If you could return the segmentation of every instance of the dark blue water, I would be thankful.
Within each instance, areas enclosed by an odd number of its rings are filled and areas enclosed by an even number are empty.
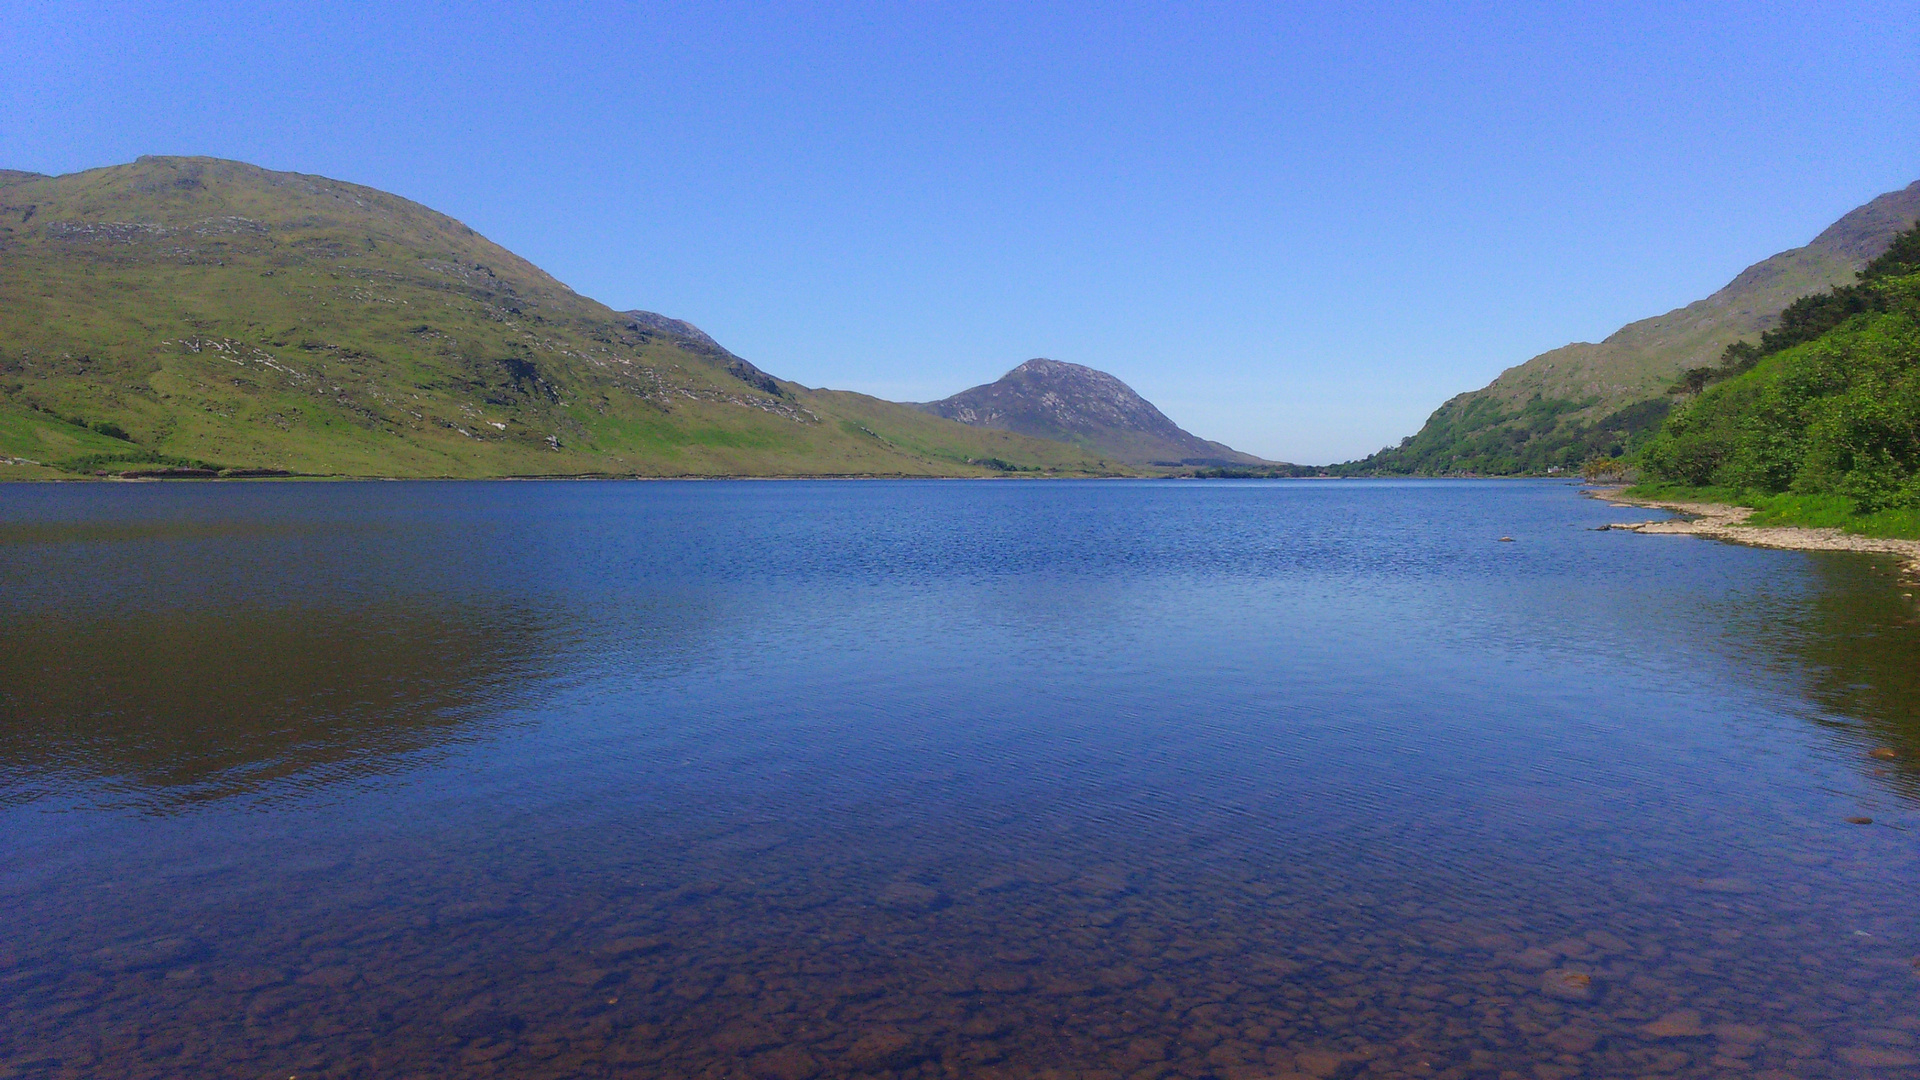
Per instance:
[[[1901,1076],[1918,1069],[1920,639],[1910,592],[1883,558],[1770,551],[1593,529],[1641,516],[1546,482],[662,483],[9,485],[0,497],[0,1076],[1264,1077]]]

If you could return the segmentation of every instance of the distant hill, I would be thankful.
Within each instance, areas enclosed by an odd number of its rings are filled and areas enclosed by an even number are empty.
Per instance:
[[[959,423],[1071,443],[1108,459],[1138,466],[1166,467],[1268,465],[1277,464],[1189,434],[1115,376],[1085,366],[1038,358],[1023,363],[995,382],[981,385],[939,401],[915,404],[915,408]]]
[[[102,472],[227,471],[399,476],[613,475],[885,475],[1100,474],[1117,468],[1082,448],[954,423],[863,395],[813,390],[769,376],[687,323],[646,312],[619,312],[584,297],[456,220],[404,199],[362,186],[213,158],[154,158],[58,177],[0,170],[0,478]]]
[[[1728,345],[1772,329],[1784,308],[1797,298],[1846,282],[1920,216],[1920,181],[1883,195],[1841,217],[1805,247],[1785,251],[1747,268],[1712,296],[1665,314],[1628,325],[1598,344],[1574,343],[1540,355],[1506,371],[1486,388],[1456,396],[1438,408],[1419,432],[1397,445],[1335,470],[1349,474],[1541,473],[1553,468],[1573,469],[1592,456],[1617,456],[1633,448],[1658,426],[1673,403],[1666,391],[1686,370],[1714,364]]]

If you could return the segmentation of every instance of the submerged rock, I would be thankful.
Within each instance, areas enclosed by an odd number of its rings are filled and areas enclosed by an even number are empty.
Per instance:
[[[1556,958],[1556,954],[1548,949],[1536,946],[1526,949],[1515,956],[1515,962],[1519,967],[1535,970],[1542,970],[1552,966]]]
[[[743,1056],[781,1045],[784,1040],[777,1032],[754,1023],[736,1022],[723,1028],[712,1037],[713,1045],[728,1055]]]
[[[99,966],[110,971],[122,972],[175,966],[199,953],[202,947],[196,940],[183,936],[167,936],[107,947],[93,952],[93,958]]]
[[[1003,994],[1022,993],[1029,989],[1033,981],[1026,972],[1018,970],[990,970],[981,973],[975,978],[974,985],[978,990],[989,993]]]
[[[1601,1041],[1601,1033],[1596,1029],[1581,1025],[1570,1025],[1548,1033],[1541,1039],[1544,1043],[1563,1053],[1576,1054],[1584,1054],[1590,1052]]]
[[[445,904],[436,913],[438,920],[443,923],[458,923],[503,918],[516,913],[517,909],[512,905],[502,902],[486,900],[476,900]]]
[[[1328,1078],[1336,1076],[1350,1063],[1361,1060],[1361,1056],[1351,1053],[1320,1049],[1311,1049],[1295,1053],[1296,1068],[1299,1072],[1311,1077]]]
[[[341,964],[318,968],[298,977],[295,981],[299,984],[327,989],[340,989],[349,985],[358,978],[358,973],[352,968]]]
[[[519,1016],[485,1002],[475,1002],[448,1010],[441,1015],[442,1029],[457,1038],[473,1041],[508,1038],[523,1025]]]
[[[816,1059],[799,1047],[785,1047],[757,1055],[750,1063],[752,1075],[763,1080],[806,1080],[818,1074],[820,1067]]]
[[[1710,1034],[1703,1025],[1701,1015],[1697,1010],[1683,1009],[1670,1012],[1640,1028],[1641,1034],[1648,1039],[1659,1040],[1701,1038]]]
[[[1746,1046],[1753,1046],[1765,1041],[1767,1033],[1763,1028],[1748,1024],[1723,1023],[1714,1026],[1713,1033],[1722,1043]]]
[[[898,1029],[881,1029],[866,1032],[846,1051],[845,1060],[855,1070],[869,1072],[901,1068],[923,1056],[919,1049],[919,1040]]]
[[[1557,968],[1544,972],[1542,980],[1542,990],[1547,996],[1567,1001],[1587,1001],[1593,998],[1595,990],[1593,977],[1585,972],[1564,968]]]
[[[1920,1056],[1901,1050],[1868,1046],[1841,1047],[1837,1052],[1840,1058],[1854,1067],[1876,1069],[1907,1068],[1920,1065]]]
[[[930,911],[946,905],[947,897],[937,890],[915,882],[894,882],[881,889],[876,901],[880,906],[891,909],[909,911]]]
[[[599,956],[615,960],[647,955],[664,950],[668,946],[665,939],[652,936],[628,936],[615,939],[605,943],[596,950]]]

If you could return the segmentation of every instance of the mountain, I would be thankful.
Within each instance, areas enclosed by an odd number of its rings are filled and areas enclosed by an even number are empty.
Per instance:
[[[209,158],[145,157],[134,163],[61,176],[0,171],[0,477],[178,470],[401,476],[609,475],[887,475],[1098,474],[1114,470],[1082,448],[954,423],[865,395],[815,390],[769,376],[687,323],[646,312],[618,312],[583,296],[454,219],[391,194],[337,181]]]
[[[1074,444],[1108,459],[1133,465],[1158,467],[1264,465],[1276,464],[1189,434],[1115,376],[1085,366],[1038,358],[1023,363],[996,381],[972,388],[939,401],[916,404],[912,407],[959,423]]]
[[[1798,300],[1781,314],[1780,325],[1712,375],[1699,395],[1677,409],[1638,457],[1644,478],[1652,482],[1731,492],[1744,503],[1759,495],[1761,509],[1842,518],[1814,522],[1920,535],[1920,365],[1920,225],[1904,233],[1860,272],[1858,282]]]
[[[1350,474],[1542,473],[1552,469],[1575,469],[1592,456],[1618,457],[1644,440],[1666,415],[1673,401],[1667,391],[1689,369],[1710,365],[1732,344],[1774,327],[1782,310],[1797,298],[1846,282],[1920,216],[1920,181],[1901,190],[1884,194],[1841,217],[1806,246],[1783,252],[1747,268],[1712,296],[1664,314],[1628,325],[1599,343],[1574,343],[1540,355],[1505,371],[1487,387],[1454,397],[1438,408],[1419,432],[1395,446],[1336,470]]]

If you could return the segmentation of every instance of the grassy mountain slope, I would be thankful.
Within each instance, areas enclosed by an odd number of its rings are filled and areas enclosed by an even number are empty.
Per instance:
[[[395,196],[347,183],[204,158],[142,158],[137,163],[58,177],[0,172],[0,457],[43,465],[0,464],[0,475],[44,475],[47,463],[82,473],[205,466],[337,475],[440,476],[620,474],[659,475],[968,475],[1112,472],[1097,455],[1063,444],[970,428],[860,395],[817,392],[767,376],[682,323],[613,310],[584,297],[455,220]]]
[[[1747,368],[1715,382],[1692,401],[1678,408],[1638,457],[1648,484],[1674,485],[1774,511],[1774,520],[1864,526],[1880,532],[1920,534],[1920,226],[1903,235],[1860,273],[1859,283],[1805,298],[1788,309],[1780,329],[1765,336]]]
[[[1617,456],[1632,449],[1658,426],[1671,404],[1665,392],[1687,369],[1711,363],[1732,343],[1772,328],[1792,300],[1846,282],[1920,216],[1920,181],[1902,190],[1885,194],[1843,216],[1806,246],[1783,252],[1748,268],[1712,296],[1665,314],[1628,325],[1600,343],[1574,343],[1543,354],[1506,371],[1486,388],[1456,396],[1441,406],[1414,437],[1338,470],[1350,474],[1541,473],[1553,468],[1573,469],[1592,456]]]

